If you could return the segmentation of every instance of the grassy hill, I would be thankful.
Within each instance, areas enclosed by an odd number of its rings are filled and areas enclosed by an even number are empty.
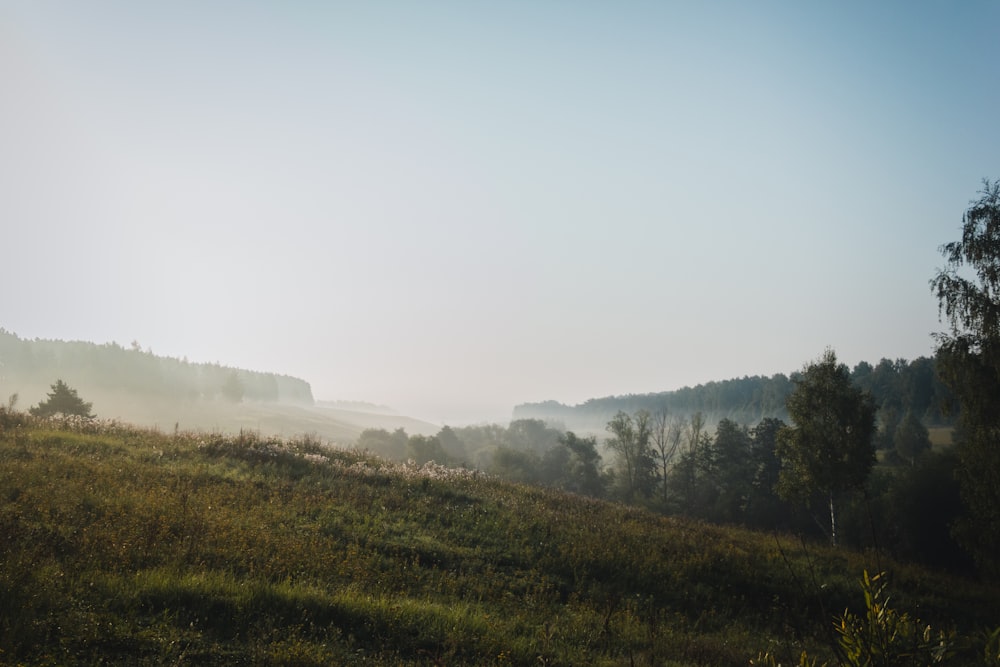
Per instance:
[[[132,397],[96,392],[86,394],[80,393],[94,403],[94,414],[172,432],[176,425],[182,430],[216,431],[233,433],[241,430],[253,430],[263,435],[289,438],[307,434],[314,435],[324,440],[345,445],[353,444],[364,429],[370,428],[404,429],[411,434],[431,435],[439,431],[440,426],[405,416],[334,407],[320,403],[314,405],[256,402],[233,403],[222,400],[153,400],[145,396]]]
[[[237,403],[219,398],[182,398],[135,393],[85,385],[72,385],[86,401],[93,403],[93,411],[97,416],[172,432],[176,425],[181,430],[234,432],[253,430],[268,436],[292,437],[303,434],[312,434],[330,442],[353,444],[365,428],[404,429],[411,434],[433,435],[441,426],[400,415],[346,408],[322,403],[300,404],[249,400]],[[26,408],[43,400],[51,389],[49,384],[8,383],[0,382],[0,395],[3,401],[13,392],[19,395],[18,405]]]
[[[803,648],[826,656],[832,617],[862,603],[858,582],[863,570],[890,569],[895,604],[930,622],[972,631],[1000,622],[1000,597],[993,588],[864,555],[803,544],[790,536],[757,533],[661,517],[632,508],[494,480],[469,471],[398,465],[326,445],[314,438],[281,441],[246,432],[239,435],[163,433],[115,423],[41,422],[0,410],[0,664],[210,664],[741,665],[764,648],[793,663]]]

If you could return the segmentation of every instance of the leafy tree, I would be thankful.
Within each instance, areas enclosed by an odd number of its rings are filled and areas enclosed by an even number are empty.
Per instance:
[[[858,488],[865,482],[875,461],[875,453],[872,441],[875,433],[875,407],[871,395],[853,386],[847,365],[838,364],[835,353],[828,349],[819,360],[806,366],[787,402],[787,409],[794,426],[787,426],[779,433],[777,454],[781,462],[777,491],[783,499],[809,506],[815,493],[821,492],[829,507],[829,535],[832,544],[837,545],[837,496],[847,490]]]
[[[891,483],[885,495],[876,499],[876,509],[881,515],[875,519],[885,532],[879,539],[879,543],[899,559],[923,563],[939,569],[947,569],[959,573],[968,573],[974,566],[968,553],[961,548],[952,535],[951,526],[963,511],[959,487],[954,473],[958,464],[955,448],[948,448],[939,453],[929,452],[919,458],[913,467],[895,471],[890,477]]]
[[[668,503],[669,495],[669,473],[681,443],[683,432],[683,423],[680,418],[670,417],[666,406],[662,406],[652,417],[652,452],[656,468],[656,476],[659,482],[660,492],[659,502],[665,510]]]
[[[466,452],[465,445],[453,429],[449,426],[445,425],[440,430],[436,436],[442,447],[452,461],[460,461],[466,459]]]
[[[439,464],[446,465],[453,462],[446,452],[437,437],[430,437],[418,434],[409,437],[407,443],[407,451],[408,457],[418,464],[424,464],[432,461]]]
[[[682,454],[671,472],[671,483],[680,497],[681,510],[691,516],[698,515],[698,510],[703,504],[699,499],[699,469],[704,467],[710,442],[703,432],[705,421],[704,415],[700,411],[692,414],[686,427],[687,441],[687,448]]]
[[[912,412],[908,412],[896,429],[893,440],[896,455],[910,466],[914,466],[918,457],[925,452],[931,449],[931,443],[928,430],[917,416]]]
[[[541,479],[541,459],[538,454],[533,451],[524,449],[518,449],[505,445],[501,445],[494,450],[490,467],[492,473],[508,480],[526,483],[539,483]]]
[[[650,443],[651,436],[650,423],[650,414],[644,410],[640,410],[633,416],[620,410],[607,425],[607,430],[614,435],[606,441],[606,447],[616,453],[617,475],[624,501],[633,501],[639,496],[647,497],[651,491],[654,477],[654,465]]]
[[[568,467],[564,488],[570,491],[596,497],[603,497],[605,490],[605,482],[600,470],[601,457],[597,450],[597,439],[593,436],[581,438],[569,430],[561,439],[561,445],[570,451],[572,455],[567,463]]]
[[[78,395],[76,390],[71,388],[60,379],[51,386],[52,391],[48,394],[48,398],[28,410],[33,415],[43,417],[53,416],[59,414],[66,416],[79,416],[89,419],[95,417],[91,412],[92,403],[83,401]]]
[[[714,499],[712,516],[714,520],[728,522],[740,522],[749,500],[754,470],[751,465],[752,439],[747,428],[729,419],[723,419],[718,423],[712,448],[708,480],[714,491]]]
[[[530,450],[540,454],[559,442],[560,432],[547,426],[544,421],[537,419],[519,419],[511,422],[505,434],[505,444],[515,449]]]
[[[935,378],[934,361],[927,357],[920,357],[910,362],[906,368],[901,379],[903,396],[907,408],[921,419],[926,419],[931,410],[935,394]]]
[[[775,418],[765,418],[749,431],[752,439],[750,462],[752,476],[745,514],[748,525],[771,528],[784,520],[788,507],[776,494],[775,489],[778,482],[780,470],[780,462],[776,454],[778,435],[786,425],[782,420]]]
[[[745,523],[754,488],[756,469],[754,457],[754,440],[749,429],[728,418],[719,421],[713,436],[701,432],[700,419],[695,419],[691,435],[696,437],[671,470],[668,480],[672,491],[678,495],[681,511],[687,515],[716,522]]]
[[[946,266],[939,270],[930,284],[939,301],[939,313],[950,326],[950,332],[937,334],[938,371],[943,381],[955,394],[960,405],[958,450],[960,464],[957,471],[962,497],[968,511],[956,525],[957,537],[976,559],[982,569],[994,576],[1000,575],[1000,181],[986,181],[977,200],[972,201],[963,216],[961,239],[944,245],[940,249],[946,260]]]
[[[408,452],[407,448],[409,437],[403,428],[398,428],[392,433],[382,428],[369,428],[361,432],[356,443],[358,449],[370,451],[391,459],[404,460]]]

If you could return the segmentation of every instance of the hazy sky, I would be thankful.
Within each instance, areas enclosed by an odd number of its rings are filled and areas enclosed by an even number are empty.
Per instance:
[[[311,382],[316,398],[381,402],[413,416],[455,424],[508,418],[515,403],[551,399],[573,404],[597,396],[657,391],[739,376],[795,371],[831,346],[845,363],[931,354],[939,321],[928,281],[942,261],[937,247],[958,237],[961,215],[986,178],[1000,178],[1000,2],[619,2],[549,1],[177,2],[0,0],[0,326],[23,336],[127,344],[134,339],[159,354],[295,375]]]

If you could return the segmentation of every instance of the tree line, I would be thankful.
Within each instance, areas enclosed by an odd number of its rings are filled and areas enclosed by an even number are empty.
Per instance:
[[[553,423],[560,423],[579,431],[603,431],[607,422],[619,412],[631,414],[644,410],[652,414],[664,410],[676,415],[700,413],[712,423],[725,419],[751,425],[767,418],[788,419],[787,401],[794,388],[798,373],[787,374],[779,373],[771,376],[750,376],[706,383],[671,391],[590,399],[578,405],[570,406],[554,401],[521,404],[514,408],[514,419],[534,418]],[[951,425],[954,420],[955,395],[937,374],[935,358],[920,357],[913,360],[883,358],[874,365],[866,361],[859,362],[850,372],[852,382],[871,393],[876,402],[880,426],[884,424],[883,433],[892,434],[896,426],[909,412],[927,425]]]
[[[819,369],[796,375],[799,388],[819,373],[832,389],[862,403],[854,406],[854,457],[847,457],[842,467],[825,470],[818,464],[832,459],[841,442],[826,443],[826,451],[817,445],[813,431],[825,431],[837,414],[806,428],[794,426],[805,419],[787,421],[770,416],[750,426],[727,418],[710,425],[702,413],[675,415],[666,410],[619,412],[608,421],[603,436],[582,436],[535,419],[516,419],[508,425],[444,426],[435,436],[409,435],[403,430],[368,429],[361,434],[357,446],[390,458],[474,468],[511,481],[548,486],[583,495],[638,505],[659,513],[764,530],[790,531],[856,548],[877,547],[901,558],[956,570],[967,568],[970,560],[950,534],[950,525],[960,512],[953,450],[933,453],[927,428],[912,416],[896,428],[895,437],[878,437],[874,405],[867,390],[859,388],[831,351],[812,366]],[[810,415],[815,397],[792,409],[793,414]]]
[[[85,392],[126,393],[160,399],[250,401],[313,404],[313,397],[309,383],[298,378],[271,373],[260,372],[155,355],[150,349],[145,350],[135,341],[127,347],[114,343],[104,344],[76,341],[24,339],[0,327],[0,385],[22,393],[24,387],[40,388],[47,386],[57,378]]]
[[[981,575],[994,579],[1000,574],[1000,181],[988,182],[963,216],[961,239],[940,247],[947,263],[929,281],[949,330],[936,335],[935,357],[859,364],[849,370],[830,349],[791,377],[745,378],[666,393],[596,399],[572,408],[553,402],[519,406],[509,427],[491,426],[444,428],[432,438],[369,429],[358,444],[399,457],[433,458],[459,465],[471,465],[516,481],[547,484],[571,491],[636,504],[666,513],[769,530],[788,530],[825,537],[833,543],[886,551],[900,558],[964,572],[974,563]],[[573,414],[603,421],[604,440],[551,426],[542,417],[563,423]],[[949,425],[954,445],[933,450],[928,425]],[[719,417],[711,432],[705,415],[708,410]]]

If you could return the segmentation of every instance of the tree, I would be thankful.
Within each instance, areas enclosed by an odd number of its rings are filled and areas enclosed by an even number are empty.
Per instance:
[[[80,416],[91,420],[94,416],[90,411],[93,403],[83,401],[78,395],[76,390],[71,388],[59,379],[51,387],[52,391],[48,394],[48,398],[28,410],[33,415],[43,417],[53,416],[59,414],[66,416]]]
[[[633,416],[619,410],[607,425],[607,430],[614,435],[606,441],[606,447],[617,455],[617,475],[625,501],[634,501],[637,495],[648,496],[652,485],[654,466],[650,444],[651,433],[649,412],[641,410]]]
[[[543,453],[553,446],[558,443],[561,434],[558,430],[547,427],[544,421],[539,419],[520,419],[511,421],[505,435],[505,444],[515,449],[533,451],[538,454]]]
[[[723,419],[717,425],[711,451],[710,467],[708,471],[708,483],[714,488],[714,497],[711,518],[716,521],[731,522],[742,522],[749,501],[754,472],[751,462],[753,442],[748,429],[729,419]]]
[[[901,460],[907,462],[911,467],[915,466],[917,458],[925,452],[931,449],[931,443],[928,430],[922,422],[911,410],[904,417],[896,429],[893,438],[895,452]]]
[[[699,469],[704,467],[709,441],[707,437],[703,432],[705,421],[704,415],[699,411],[691,415],[687,427],[688,445],[671,472],[673,483],[681,499],[682,511],[690,516],[695,516],[697,508],[701,505],[698,495],[700,485],[699,474]]]
[[[245,394],[245,386],[238,373],[234,370],[228,374],[226,380],[221,389],[222,395],[228,400],[234,403],[241,403]]]
[[[450,426],[444,425],[436,435],[437,439],[448,456],[451,461],[460,461],[466,459],[466,454],[465,445]]]
[[[437,437],[430,437],[418,434],[409,437],[407,443],[407,451],[408,457],[416,463],[421,465],[429,462],[433,462],[444,465],[451,463],[451,459],[445,451]]]
[[[601,457],[597,450],[597,441],[595,436],[580,438],[570,430],[561,438],[560,443],[573,454],[570,460],[567,482],[564,488],[571,491],[601,498],[604,494],[604,480],[600,472]]]
[[[491,472],[507,480],[532,484],[536,484],[542,481],[541,458],[537,453],[531,450],[514,448],[506,445],[501,445],[494,450],[490,467]]]
[[[376,453],[384,457],[396,460],[405,460],[407,455],[407,448],[409,437],[403,428],[397,428],[393,433],[381,428],[369,428],[362,431],[356,443],[358,449]]]
[[[872,443],[875,432],[875,406],[872,397],[852,384],[849,370],[846,365],[838,364],[835,353],[828,349],[819,360],[807,365],[800,377],[795,380],[795,387],[787,402],[787,410],[794,425],[783,428],[779,433],[777,454],[781,462],[777,491],[783,499],[809,506],[815,493],[820,492],[829,506],[829,536],[832,544],[837,545],[837,496],[847,490],[860,488],[866,480],[875,461],[875,451]]]
[[[667,406],[663,405],[652,417],[653,426],[651,435],[652,439],[652,452],[655,460],[656,472],[660,485],[660,502],[665,509],[667,507],[669,495],[669,487],[668,482],[670,469],[681,443],[683,425],[681,419],[669,417]]]
[[[782,520],[787,507],[776,494],[775,490],[780,472],[780,462],[776,454],[778,435],[786,425],[782,420],[775,418],[764,418],[750,431],[752,439],[751,464],[753,471],[750,494],[745,513],[746,521],[749,525],[767,528],[772,528]]]
[[[954,393],[960,406],[957,448],[959,463],[957,470],[961,493],[967,512],[956,524],[956,536],[976,560],[982,570],[994,576],[1000,575],[1000,181],[984,181],[983,188],[963,215],[961,239],[941,246],[940,250],[947,263],[929,283],[939,302],[939,314],[950,326],[950,332],[937,334],[937,368],[942,380]]]

